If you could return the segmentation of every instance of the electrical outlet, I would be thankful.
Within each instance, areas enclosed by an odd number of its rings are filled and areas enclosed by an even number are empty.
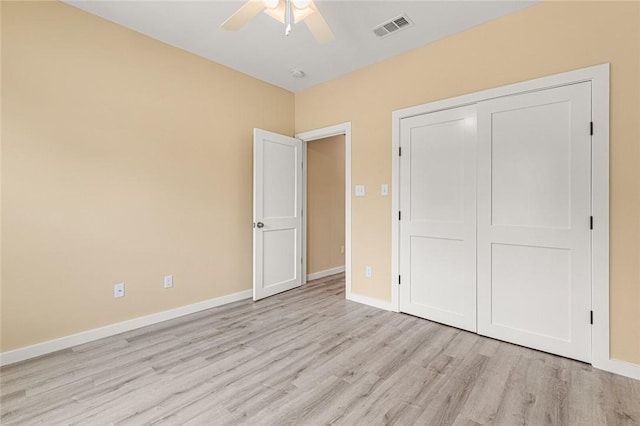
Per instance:
[[[164,288],[172,288],[173,286],[173,276],[171,275],[166,275],[168,276],[164,276]]]
[[[114,285],[114,298],[117,298],[124,297],[125,293],[125,283],[119,283]]]
[[[372,268],[370,266],[366,266],[365,270],[365,274],[366,278],[371,278],[372,276]]]

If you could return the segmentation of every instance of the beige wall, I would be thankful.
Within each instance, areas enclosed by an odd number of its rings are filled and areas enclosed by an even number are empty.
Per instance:
[[[340,78],[296,94],[296,131],[300,132],[348,121],[352,121],[352,181],[374,188],[391,180],[391,111],[401,108],[606,62],[611,62],[611,338],[613,357],[640,365],[640,124],[640,2],[558,2],[543,3]],[[367,196],[352,198],[353,274],[352,288],[354,293],[390,301],[391,242],[390,238],[391,198]],[[363,278],[365,265],[372,265],[374,273],[371,279]]]
[[[293,94],[57,2],[2,3],[2,352],[74,333],[251,288],[252,200],[252,127],[258,127],[289,135],[293,135],[294,99]],[[126,297],[113,299],[113,284],[126,281]],[[163,275],[174,274],[174,289],[163,289]]]
[[[307,143],[307,266],[307,274],[323,271],[345,265],[345,257],[341,250],[345,244],[345,135],[341,135],[318,140]]]

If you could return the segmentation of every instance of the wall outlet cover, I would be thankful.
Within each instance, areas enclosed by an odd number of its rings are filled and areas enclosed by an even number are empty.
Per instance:
[[[114,285],[114,298],[117,298],[124,297],[125,293],[125,283],[119,283]]]
[[[173,286],[173,276],[171,275],[166,275],[168,276],[164,276],[164,288],[172,288]]]

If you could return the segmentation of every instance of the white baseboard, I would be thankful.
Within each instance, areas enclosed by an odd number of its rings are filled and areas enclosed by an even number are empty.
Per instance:
[[[378,299],[368,297],[352,293],[345,296],[347,300],[349,300],[371,306],[377,308],[389,311],[396,311],[393,307],[391,302],[385,301]]]
[[[602,361],[592,363],[593,367],[606,371],[631,378],[633,379],[640,380],[640,365],[638,365],[614,359],[610,359]]]
[[[640,380],[640,365],[638,365],[614,359],[608,359],[600,362],[593,362],[593,367],[602,370],[634,379]],[[346,299],[388,311],[398,312],[391,302],[381,300],[351,293],[346,295]]]
[[[0,366],[7,365],[75,346],[136,329],[216,307],[253,297],[251,289],[240,292],[169,310],[117,323],[107,326],[71,335],[6,352],[0,354]],[[635,379],[640,381],[640,365],[613,359],[609,359],[592,364],[596,368]],[[351,293],[345,298],[352,301],[388,311],[396,311],[390,302]],[[339,267],[309,275],[309,280],[320,278],[338,273],[344,272],[344,267]]]
[[[313,280],[340,273],[345,272],[345,266],[341,266],[317,272],[310,274],[307,275],[307,281],[309,281]]]
[[[7,365],[93,341],[125,332],[176,318],[252,297],[252,290],[246,290],[240,292],[157,313],[148,315],[75,334],[6,352],[0,354],[0,365]]]

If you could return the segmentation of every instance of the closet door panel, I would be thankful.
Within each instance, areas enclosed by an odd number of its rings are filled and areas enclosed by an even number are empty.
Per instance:
[[[478,103],[478,332],[484,335],[580,360],[590,361],[591,249],[590,217],[591,213],[591,147],[590,132],[591,110],[591,91],[590,82],[496,99]]]
[[[424,318],[476,332],[476,268],[475,235],[476,229],[475,170],[476,106],[467,106],[401,120],[401,144],[402,154],[400,158],[401,177],[400,264],[401,279],[400,294],[400,310]]]

